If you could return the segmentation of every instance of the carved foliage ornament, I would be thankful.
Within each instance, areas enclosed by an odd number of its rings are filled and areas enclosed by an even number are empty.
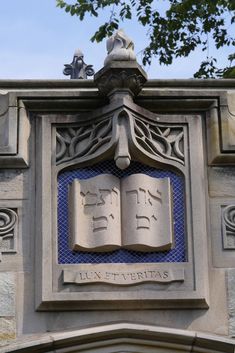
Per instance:
[[[57,128],[57,165],[79,158],[79,162],[85,159],[90,159],[102,153],[109,148],[111,144],[117,143],[116,138],[112,138],[115,134],[113,124],[119,126],[119,134],[118,141],[128,141],[122,144],[122,150],[125,146],[127,156],[131,155],[129,148],[134,143],[141,152],[150,154],[153,159],[173,161],[178,163],[184,166],[184,150],[183,146],[184,140],[184,134],[182,126],[177,127],[151,122],[142,121],[141,119],[127,113],[122,111],[118,115],[119,122],[114,122],[112,117],[101,121],[84,126],[79,126],[67,128]],[[124,118],[126,123],[122,123]],[[122,168],[117,164],[118,168]]]
[[[169,159],[174,160],[184,165],[183,136],[183,127],[176,128],[149,123],[144,122],[139,119],[135,118],[134,121],[134,127],[135,137],[137,142],[143,149],[147,151],[151,154],[157,156],[163,157]]]
[[[99,90],[103,95],[107,95],[114,89],[123,89],[127,88],[136,95],[140,92],[143,86],[146,81],[145,77],[142,75],[138,74],[138,72],[134,73],[130,73],[126,68],[126,70],[122,70],[121,72],[114,73],[114,70],[105,74],[96,82]]]
[[[63,128],[57,129],[57,154],[56,156],[57,164],[60,164],[66,162],[75,158],[80,158],[90,156],[99,151],[104,149],[104,147],[110,143],[112,136],[112,119],[107,119],[109,120],[104,120],[97,123],[93,123],[89,125],[83,126],[79,126],[67,128]]]
[[[1,260],[1,254],[4,252],[9,252],[14,251],[14,241],[15,229],[18,217],[15,211],[11,209],[5,208],[0,208],[0,262]]]

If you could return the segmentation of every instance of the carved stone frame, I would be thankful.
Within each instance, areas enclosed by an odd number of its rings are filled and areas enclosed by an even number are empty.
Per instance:
[[[163,270],[179,269],[184,271],[185,280],[181,283],[177,282],[166,286],[162,284],[147,284],[125,287],[101,284],[88,284],[77,286],[73,284],[64,286],[62,282],[63,271],[68,269],[79,270],[80,265],[58,264],[57,259],[57,171],[55,165],[56,137],[56,126],[62,126],[68,124],[74,124],[87,120],[87,116],[71,114],[43,115],[37,117],[37,138],[36,145],[38,149],[36,153],[37,178],[36,205],[36,215],[38,222],[36,238],[36,279],[37,283],[36,294],[36,309],[41,310],[72,310],[146,308],[208,308],[207,277],[207,252],[205,179],[204,156],[202,140],[202,116],[193,114],[185,115],[156,115],[125,100],[112,107],[112,111],[127,109],[137,111],[151,121],[166,123],[170,121],[174,124],[182,124],[187,131],[187,147],[185,151],[187,155],[188,167],[185,173],[187,240],[187,262],[181,263],[159,263],[154,265]],[[76,161],[79,168],[80,167],[113,157],[117,140],[117,132],[114,128],[112,141],[104,153],[96,154],[91,158]],[[160,166],[150,155],[142,153],[133,142],[130,148],[134,159],[151,166]],[[91,121],[100,117],[104,118],[110,109],[100,108],[89,115]],[[67,162],[67,168],[71,166],[74,162]],[[152,264],[144,264],[151,268]],[[170,165],[174,168],[174,162]]]

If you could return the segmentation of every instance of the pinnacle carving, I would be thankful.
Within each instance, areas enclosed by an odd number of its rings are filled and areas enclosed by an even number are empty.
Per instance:
[[[134,44],[132,40],[125,34],[123,30],[118,30],[115,34],[108,39],[106,45],[108,54],[104,62],[105,66],[111,62],[114,61],[136,61],[136,57],[134,51]]]
[[[143,86],[147,79],[147,76],[145,72],[137,62],[136,57],[134,53],[134,45],[131,39],[127,37],[123,31],[119,30],[111,37],[107,41],[107,46],[108,54],[104,62],[104,67],[100,71],[96,73],[94,79],[96,83],[101,94],[111,96],[114,92],[123,91],[128,92],[133,96],[137,95],[141,90]]]

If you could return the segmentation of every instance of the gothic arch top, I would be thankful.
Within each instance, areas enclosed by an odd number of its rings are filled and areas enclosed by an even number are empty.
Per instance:
[[[4,350],[0,350],[0,352],[18,353],[22,352],[49,353],[53,352],[62,353],[76,353],[74,352],[99,353],[103,352],[112,353],[128,352],[143,353],[154,353],[159,351],[166,353],[200,352],[207,353],[215,352],[220,353],[230,353],[234,352],[235,345],[234,340],[224,338],[220,336],[215,336],[192,331],[180,330],[171,328],[159,327],[149,325],[129,323],[119,323],[107,325],[102,325],[73,331],[52,333],[22,341],[19,341],[10,345]]]

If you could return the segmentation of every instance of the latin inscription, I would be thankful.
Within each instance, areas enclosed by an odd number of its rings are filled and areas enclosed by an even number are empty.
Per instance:
[[[170,270],[152,269],[145,269],[147,268],[135,271],[117,271],[95,270],[90,270],[90,269],[78,271],[64,270],[63,273],[64,283],[71,283],[80,284],[101,282],[119,285],[129,285],[138,283],[147,282],[168,283],[176,281],[184,281],[184,274],[183,269]]]

